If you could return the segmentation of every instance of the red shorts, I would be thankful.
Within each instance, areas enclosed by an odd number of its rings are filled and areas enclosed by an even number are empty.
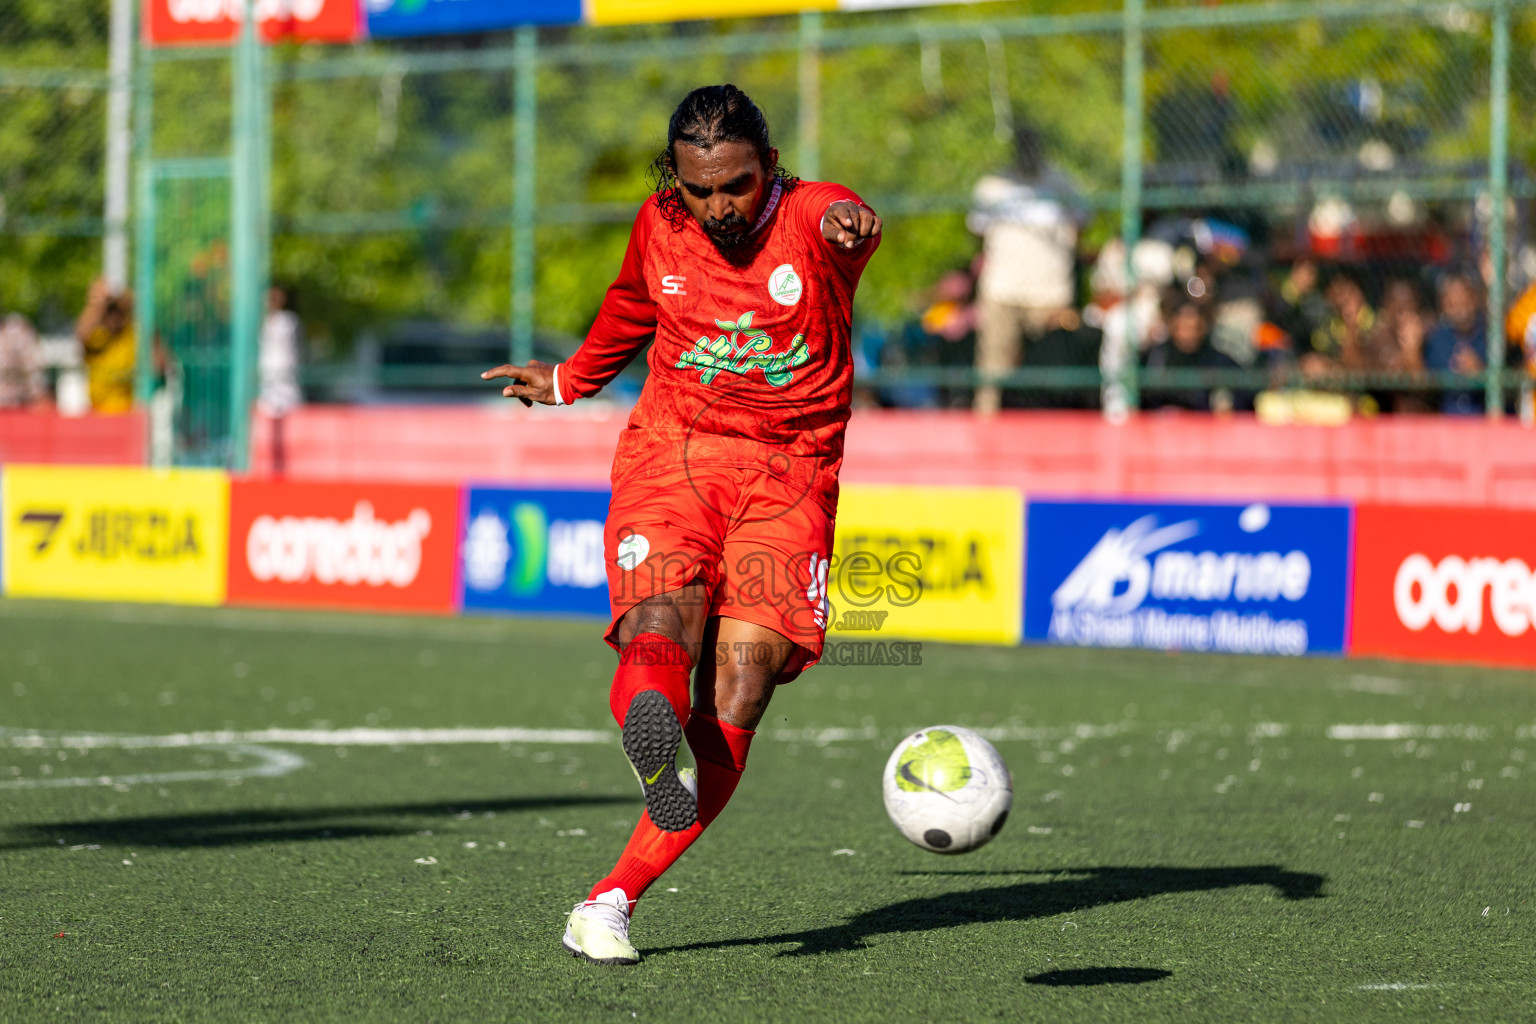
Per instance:
[[[774,630],[796,645],[777,682],[787,682],[820,659],[827,617],[827,560],[832,550],[834,516],[800,484],[788,482],[762,466],[682,466],[652,475],[630,477],[615,485],[605,530],[605,557],[613,620],[605,638],[615,649],[619,619],[640,601],[697,582],[705,583],[710,603],[708,615],[735,618]]]

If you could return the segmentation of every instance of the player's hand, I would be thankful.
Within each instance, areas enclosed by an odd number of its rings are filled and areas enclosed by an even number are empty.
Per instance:
[[[526,406],[530,406],[536,402],[545,405],[557,405],[557,399],[554,388],[554,366],[537,360],[531,360],[524,366],[504,364],[481,374],[482,379],[489,380],[499,378],[508,378],[512,383],[503,389],[503,396],[517,398]]]
[[[878,236],[882,228],[882,221],[871,209],[850,200],[835,203],[827,210],[822,223],[823,237],[843,249],[852,249],[862,244],[866,239]]]

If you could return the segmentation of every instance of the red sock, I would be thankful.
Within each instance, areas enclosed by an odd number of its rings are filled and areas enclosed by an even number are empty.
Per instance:
[[[684,729],[698,768],[699,802],[699,822],[683,832],[666,832],[656,827],[644,812],[613,871],[593,887],[588,900],[617,887],[623,889],[631,905],[680,857],[725,807],[740,780],[754,731],[742,729],[693,709]]]
[[[687,724],[690,706],[689,683],[693,663],[685,649],[675,641],[656,633],[644,633],[638,635],[624,647],[610,692],[610,706],[615,719],[622,729],[628,708],[636,695],[647,690],[655,690],[663,694],[672,705],[680,723]]]

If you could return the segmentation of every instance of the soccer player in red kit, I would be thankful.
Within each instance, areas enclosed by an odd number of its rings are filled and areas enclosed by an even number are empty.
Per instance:
[[[658,186],[635,220],[624,262],[582,346],[566,363],[498,366],[483,377],[512,379],[505,396],[562,406],[596,394],[650,342],[648,379],[617,446],[604,544],[613,618],[605,639],[621,653],[609,699],[625,752],[641,781],[646,809],[616,865],[571,913],[562,943],[575,955],[600,963],[633,964],[641,959],[627,937],[633,905],[724,808],[740,779],[752,737],[777,685],[791,680],[820,657],[827,618],[827,574],[852,381],[851,306],[860,275],[879,242],[882,222],[853,192],[839,185],[796,180],[781,169],[761,109],[732,84],[690,92],[671,117],[666,150],[654,164]],[[697,766],[696,775],[676,764],[685,737]]]

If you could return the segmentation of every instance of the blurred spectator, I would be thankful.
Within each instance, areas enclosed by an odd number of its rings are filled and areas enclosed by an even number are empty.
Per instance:
[[[90,287],[87,304],[76,325],[76,336],[83,347],[92,408],[96,413],[113,414],[126,412],[132,409],[137,346],[133,316],[133,299],[130,291],[113,293],[104,279],[97,279]]]
[[[1082,322],[1101,333],[1098,361],[1102,380],[1101,403],[1107,417],[1116,422],[1124,421],[1129,411],[1123,377],[1126,367],[1139,361],[1142,353],[1161,334],[1162,324],[1157,290],[1173,279],[1173,248],[1165,241],[1144,239],[1134,248],[1133,259],[1137,285],[1134,299],[1127,303],[1126,256],[1124,242],[1115,238],[1102,247],[1090,277],[1091,302],[1083,310]]]
[[[926,345],[937,358],[931,361],[942,367],[968,367],[974,364],[976,341],[976,307],[974,303],[975,280],[967,271],[953,270],[942,275],[934,288],[931,302],[922,315],[920,322]],[[940,404],[950,407],[970,404],[970,388],[946,388],[940,390]]]
[[[269,288],[267,299],[267,312],[260,331],[258,365],[260,383],[258,401],[267,415],[281,417],[301,403],[302,397],[299,382],[302,337],[300,320],[291,308],[291,295],[284,287]]]
[[[1506,318],[1505,334],[1511,355],[1523,362],[1528,378],[1522,386],[1518,402],[1518,412],[1522,422],[1528,425],[1536,424],[1536,284],[1531,284],[1513,303]]]
[[[1418,373],[1424,369],[1423,350],[1428,328],[1418,289],[1412,282],[1399,279],[1389,283],[1383,294],[1376,328],[1369,338],[1365,353],[1364,369],[1397,373]],[[1397,413],[1423,413],[1432,411],[1432,407],[1421,392],[1384,392],[1373,395],[1381,410]]]
[[[260,331],[258,360],[259,388],[257,399],[258,408],[271,419],[272,459],[273,474],[280,476],[286,473],[285,417],[303,401],[298,378],[301,347],[301,323],[291,307],[291,295],[284,287],[274,286],[269,289],[267,297],[267,312]]]
[[[1230,412],[1238,403],[1231,392],[1224,388],[1187,387],[1159,388],[1154,383],[1157,372],[1168,370],[1218,370],[1239,368],[1235,361],[1212,346],[1207,308],[1183,291],[1171,290],[1164,306],[1168,338],[1148,349],[1145,364],[1151,376],[1143,393],[1144,408],[1180,408],[1198,411]],[[1243,395],[1242,405],[1250,404]]]
[[[1264,308],[1261,300],[1262,278],[1252,260],[1245,260],[1219,275],[1212,297],[1212,345],[1242,367],[1252,367],[1259,356],[1260,327],[1264,320]]]
[[[1298,362],[1303,375],[1314,380],[1334,375],[1343,370],[1364,369],[1366,340],[1376,325],[1376,317],[1366,298],[1362,285],[1350,270],[1336,270],[1327,285],[1326,296],[1329,315],[1327,320],[1313,332],[1307,344],[1298,346],[1299,353]]]
[[[1292,265],[1278,292],[1271,300],[1270,321],[1290,337],[1293,350],[1300,352],[1306,349],[1313,335],[1329,318],[1328,304],[1319,291],[1319,274],[1317,264],[1310,259],[1301,258]]]
[[[40,341],[30,322],[20,314],[12,313],[0,322],[0,408],[18,408],[39,407],[47,405],[47,389]]]
[[[1469,378],[1481,375],[1486,365],[1487,330],[1481,292],[1473,278],[1462,272],[1453,271],[1442,276],[1438,290],[1440,319],[1425,339],[1423,361],[1425,369],[1436,372],[1450,371]],[[1442,412],[1458,415],[1478,414],[1484,410],[1481,388],[1469,390],[1443,393],[1440,402]]]
[[[1032,129],[1024,128],[1016,136],[1016,165],[1007,173],[984,176],[975,187],[968,228],[983,237],[983,263],[978,283],[978,333],[976,368],[986,375],[1003,374],[1020,363],[1024,339],[1036,340],[1057,323],[1074,302],[1074,267],[1077,226],[1068,180],[1047,166],[1042,137]],[[985,384],[975,390],[975,410],[990,416],[1000,407],[1000,388]]]

